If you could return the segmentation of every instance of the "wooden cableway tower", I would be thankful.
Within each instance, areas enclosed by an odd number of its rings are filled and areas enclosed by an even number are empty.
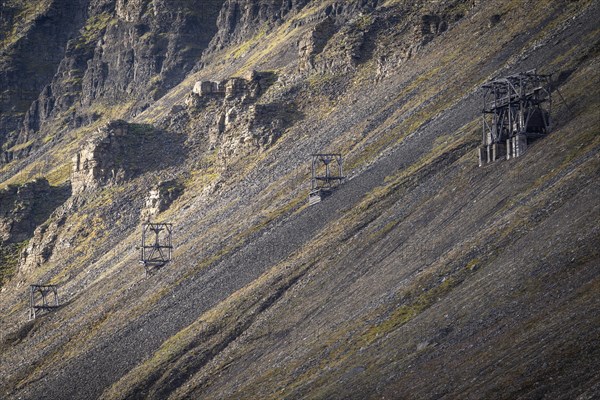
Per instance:
[[[529,143],[549,133],[551,129],[551,122],[550,115],[552,102],[551,95],[551,76],[538,74],[533,70],[495,79],[482,86],[484,91],[483,98],[483,128],[482,147],[478,149],[480,166],[494,161],[502,157],[508,159],[522,155]]]
[[[59,307],[58,289],[56,285],[44,284],[46,285],[32,284],[30,287],[30,299],[29,320],[32,320],[36,318],[36,314],[40,311],[51,311]]]
[[[147,276],[151,274],[153,271],[162,267],[171,261],[173,248],[172,241],[172,224],[168,223],[145,223],[142,227],[141,257],[140,261],[144,266]]]
[[[311,190],[309,194],[309,205],[319,203],[322,199],[330,194],[335,187],[344,181],[343,170],[343,159],[340,153],[319,153],[317,154],[312,154],[312,163],[311,170],[312,174],[311,183]]]

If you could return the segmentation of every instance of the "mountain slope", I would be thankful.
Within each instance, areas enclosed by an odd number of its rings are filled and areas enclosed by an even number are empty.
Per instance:
[[[30,155],[5,166],[5,184],[27,180],[35,171],[71,188],[72,194],[33,235],[22,254],[18,269],[0,296],[2,323],[1,393],[8,398],[39,398],[190,398],[592,398],[598,394],[598,215],[598,105],[599,101],[597,3],[549,1],[543,7],[526,2],[451,2],[443,4],[388,2],[252,2],[224,1],[214,37],[195,69],[179,82],[173,78],[166,94],[143,109],[120,100],[108,111],[84,103],[76,114],[99,112],[98,118],[62,132]],[[477,168],[475,150],[480,140],[481,84],[492,77],[535,68],[555,75],[554,131],[532,145],[522,157]],[[174,223],[174,261],[146,279],[137,261],[140,224],[148,211],[148,191],[159,184],[181,189],[153,219]],[[320,151],[342,151],[349,180],[317,206],[306,207],[309,154]],[[27,284],[38,281],[59,283],[63,307],[26,324]],[[71,167],[70,157],[76,153],[106,167],[105,175],[88,175],[84,168],[62,178],[56,171]],[[191,93],[196,81],[223,81],[225,95]],[[37,135],[52,134],[52,119]],[[103,125],[116,116],[130,121]],[[120,35],[103,35],[107,46]]]

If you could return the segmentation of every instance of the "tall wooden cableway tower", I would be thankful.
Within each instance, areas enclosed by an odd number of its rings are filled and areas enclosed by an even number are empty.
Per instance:
[[[551,96],[551,75],[539,75],[533,70],[501,78],[495,79],[483,85],[483,146],[479,148],[479,166],[491,162],[503,157],[509,158],[520,156],[526,149],[529,143],[549,133],[551,128],[550,112],[552,103]]]

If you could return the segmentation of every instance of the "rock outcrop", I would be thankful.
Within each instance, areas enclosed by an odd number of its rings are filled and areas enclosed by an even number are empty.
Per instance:
[[[322,52],[327,42],[335,32],[337,28],[334,23],[333,19],[329,18],[329,17],[319,23],[306,35],[298,42],[299,62],[299,67],[300,71],[308,71],[314,68],[314,60],[316,56]]]
[[[249,0],[227,0],[224,3],[217,21],[218,30],[211,42],[208,48],[210,52],[221,49],[229,45],[239,43],[246,40],[259,33],[260,29],[266,29],[282,22],[284,17],[292,12],[296,12],[300,10],[310,2],[309,0],[275,0],[266,2]]]
[[[414,28],[411,40],[407,43],[405,45],[402,56],[406,59],[410,59],[414,53],[418,51],[436,37],[445,32],[448,28],[448,21],[438,15],[432,14],[428,14],[417,17],[417,22],[415,22]]]
[[[53,213],[66,201],[70,194],[70,187],[52,187],[46,179],[40,178],[22,185],[11,185],[0,191],[0,288],[17,270],[18,266],[24,262],[26,257],[24,248],[35,246],[30,249],[31,253],[35,252],[37,262],[41,263],[50,256],[54,240],[43,242],[41,236],[42,232],[41,228]],[[31,258],[29,266],[35,264]]]
[[[405,28],[407,33],[395,39],[402,43],[399,51],[390,53],[388,48],[381,46],[374,52],[377,54],[377,75],[379,79],[392,71],[399,65],[409,60],[425,48],[433,40],[447,31],[451,25],[464,17],[462,12],[454,10],[450,5],[440,4],[434,7],[430,12],[425,14],[418,12],[405,20],[407,24]]]
[[[261,91],[260,75],[252,71],[247,80],[240,77],[233,77],[220,82],[208,81],[197,82],[192,90],[192,94],[197,96],[197,98],[192,98],[188,101],[198,106],[202,103],[214,99],[223,99],[227,101],[246,104],[255,102]]]
[[[249,152],[265,149],[270,146],[281,136],[282,132],[294,119],[294,110],[292,104],[263,104],[258,101],[260,97],[275,78],[272,73],[258,73],[253,71],[246,78],[234,77],[219,82],[205,81],[196,83],[192,92],[188,97],[186,103],[192,114],[203,111],[203,119],[199,122],[197,128],[202,134],[206,132],[210,149],[218,149],[219,157],[222,161],[240,156]]]
[[[336,2],[324,8],[322,12],[318,14],[319,20],[310,31],[298,41],[299,72],[331,73],[340,72],[345,73],[355,68],[358,63],[369,60],[372,50],[366,39],[373,27],[374,21],[373,16],[377,1],[373,0],[365,0],[354,2]]]
[[[89,44],[93,47],[93,55],[89,61],[82,82],[82,104],[89,106],[99,100],[117,101],[124,97],[131,98],[136,104],[136,109],[144,109],[148,102],[156,99],[181,80],[194,65],[216,30],[215,21],[224,0],[179,2],[167,0],[148,1],[133,1],[117,0],[115,6],[115,11],[106,25],[105,31],[98,41]]]
[[[40,267],[52,257],[60,232],[60,228],[64,225],[66,218],[65,212],[61,212],[53,220],[48,223],[40,225],[35,231],[33,236],[24,250],[21,255],[18,272],[26,275],[36,268]]]
[[[7,189],[0,191],[0,243],[13,243],[25,241],[31,238],[36,227],[46,220],[53,210],[65,200],[68,196],[68,188],[52,188],[46,179],[41,178],[20,186],[16,185],[11,185]]]
[[[151,221],[153,217],[157,216],[160,213],[168,209],[172,202],[182,194],[184,189],[183,185],[177,180],[171,180],[167,181],[161,182],[149,191],[145,199],[145,206],[141,213],[141,221]]]
[[[116,184],[121,182],[126,178],[125,164],[125,160],[127,156],[122,139],[128,134],[128,124],[124,121],[119,120],[113,121],[103,128],[98,130],[97,135],[88,141],[85,145],[73,158],[73,165],[71,181],[73,193],[75,195],[104,186],[111,184]]]

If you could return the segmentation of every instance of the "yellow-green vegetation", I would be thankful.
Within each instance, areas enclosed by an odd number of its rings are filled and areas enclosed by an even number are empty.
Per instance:
[[[364,165],[371,161],[383,150],[416,130],[426,121],[441,111],[445,109],[456,100],[455,94],[462,92],[455,87],[457,82],[468,82],[476,86],[481,84],[486,78],[477,78],[478,63],[468,62],[463,55],[477,42],[465,42],[463,38],[470,37],[459,31],[465,28],[461,26],[455,34],[457,38],[457,45],[447,51],[422,70],[428,71],[413,77],[397,95],[394,101],[405,102],[392,119],[397,121],[398,116],[403,115],[408,116],[399,126],[395,127],[386,134],[377,136],[375,140],[371,140],[373,133],[362,138],[362,142],[370,141],[366,147],[357,142],[348,158],[348,168],[353,169]],[[518,31],[522,26],[515,26],[499,35],[496,44],[500,46],[510,40],[511,31]],[[522,6],[520,2],[511,2],[510,6],[505,4],[506,9],[498,10],[498,13],[522,12]],[[527,16],[527,24],[541,23],[544,13],[535,13]],[[483,57],[493,54],[494,46],[485,46]],[[442,75],[446,84],[442,94],[437,83]],[[455,8],[450,8],[449,12],[461,13],[466,10],[459,10]],[[389,1],[388,5],[404,3],[400,1]],[[546,36],[551,28],[545,27],[543,31]],[[578,9],[579,4],[569,6]],[[521,22],[525,19],[514,17]],[[416,62],[425,62],[425,58]],[[435,97],[435,101],[426,101]],[[564,13],[563,15],[572,15],[572,13]],[[551,6],[556,8],[556,3]]]
[[[185,187],[193,187],[197,189],[200,188],[206,187],[219,179],[221,173],[213,166],[204,169],[198,170],[192,170],[189,176],[183,183]]]
[[[286,264],[276,266],[245,287],[237,291],[215,307],[202,314],[198,319],[164,342],[158,350],[146,361],[131,371],[120,380],[114,384],[103,394],[103,398],[121,398],[124,393],[130,393],[136,390],[139,385],[145,385],[148,381],[168,379],[170,369],[177,369],[177,367],[190,368],[185,362],[193,363],[206,362],[202,358],[211,358],[210,354],[216,349],[222,348],[242,333],[245,328],[251,324],[259,312],[270,304],[272,298],[294,283],[311,266],[307,264],[300,265],[299,268],[291,269]],[[189,352],[193,354],[195,361],[188,359]]]
[[[72,233],[73,237],[77,238],[75,245],[80,252],[79,265],[70,265],[64,268],[57,274],[51,278],[50,283],[55,284],[61,284],[66,281],[73,269],[81,265],[89,264],[94,254],[95,247],[93,244],[102,239],[106,233],[106,225],[104,219],[97,215],[85,214],[78,218],[73,218],[68,222],[72,224],[69,229]],[[99,200],[96,204],[101,203]]]
[[[36,175],[40,169],[36,167],[37,165],[31,164],[21,169],[18,173],[13,175],[8,179],[0,183],[0,190],[5,188],[11,185],[22,185],[36,177]]]
[[[76,48],[81,48],[89,46],[94,44],[100,37],[111,22],[113,21],[111,15],[107,13],[102,13],[91,16],[87,21],[86,24],[81,31],[81,35],[76,44]]]
[[[584,154],[588,154],[595,148],[600,147],[600,137],[596,131],[595,127],[589,126],[586,130],[582,130],[576,138],[572,138],[571,140],[575,139],[583,144],[577,146],[573,146],[571,151],[565,154],[563,160],[560,165],[550,170],[536,179],[527,189],[508,201],[503,208],[503,210],[511,209],[516,205],[521,203],[525,199],[529,198],[534,193],[544,187],[549,182],[567,169],[571,167],[571,162],[576,158]]]
[[[401,306],[392,311],[391,315],[381,322],[369,328],[361,335],[359,340],[361,345],[369,345],[376,340],[384,337],[391,332],[397,329],[421,313],[428,308],[458,284],[453,278],[447,278],[438,285],[424,292],[418,296],[409,304]]]
[[[6,150],[8,152],[16,152],[27,148],[31,146],[34,142],[34,140],[33,139],[26,142],[19,144],[17,144]]]
[[[168,183],[164,188],[169,196],[173,195],[177,193],[180,193],[184,188],[183,182],[180,180],[173,180]]]
[[[100,205],[116,191],[106,190],[111,193],[103,193],[104,199],[89,204],[77,214],[70,216],[66,224],[67,229],[63,234],[75,239],[73,251],[78,252],[81,256],[77,261],[69,264],[64,270],[60,270],[56,273],[56,261],[47,263],[36,269],[36,273],[42,275],[54,271],[54,275],[49,282],[60,285],[68,285],[82,268],[88,268],[91,264],[92,248],[91,243],[100,243],[106,229],[101,215],[103,209]],[[48,335],[41,346],[55,347],[56,350],[36,366],[35,370],[18,384],[22,386],[27,384],[36,379],[47,370],[48,366],[79,355],[82,350],[91,345],[92,339],[97,337],[110,323],[114,323],[113,312],[108,302],[103,302],[102,306],[96,308],[94,314],[82,313],[77,302],[68,311],[74,318],[71,322],[81,327],[77,334],[71,336],[67,342],[53,335]],[[96,291],[88,294],[88,299],[103,296],[100,292]],[[122,268],[125,258],[114,264],[113,268]],[[96,252],[94,262],[98,261],[98,256]],[[129,243],[128,246],[133,247],[133,243]],[[98,278],[93,285],[98,284]],[[126,291],[126,288],[121,288],[121,291]],[[18,312],[17,309],[10,312]],[[58,262],[64,262],[64,259]],[[105,255],[109,255],[108,251]]]
[[[0,288],[10,279],[15,272],[18,265],[20,254],[23,249],[28,245],[28,241],[23,241],[23,242],[12,244],[4,244],[0,245]]]
[[[365,324],[364,332],[358,336],[359,340],[355,343],[350,343],[336,350],[328,351],[328,357],[317,365],[316,369],[310,369],[304,374],[296,378],[293,387],[314,378],[317,370],[326,367],[335,369],[336,365],[349,357],[359,348],[369,345],[379,338],[384,337],[418,315],[451,291],[455,287],[464,280],[466,274],[477,271],[484,262],[479,259],[472,259],[461,264],[466,268],[459,269],[442,279],[436,274],[427,274],[425,279],[419,279],[415,284],[415,289],[404,291],[404,304],[393,310],[380,322],[374,325]],[[440,138],[435,141],[433,151],[425,156],[411,168],[401,172],[396,178],[408,178],[408,175],[414,175],[426,164],[432,161],[436,155],[445,154],[449,151],[463,145],[470,140],[468,134],[460,137],[467,137],[455,143],[455,135]],[[335,224],[331,237],[339,237],[338,230],[350,230],[353,225],[361,222],[357,214],[351,213]],[[343,338],[352,337],[356,334],[350,335],[350,331],[355,332],[358,327],[354,326],[332,336]],[[476,121],[464,126],[463,132],[478,127]],[[397,222],[391,221],[382,230],[391,231]],[[384,314],[388,311],[383,309],[378,312]],[[379,202],[382,196],[375,196]],[[263,378],[268,379],[269,371]],[[441,259],[440,264],[445,263]]]
[[[479,258],[474,258],[467,263],[465,267],[467,270],[472,271],[476,270],[478,268],[481,261]]]
[[[555,179],[572,167],[572,163],[581,156],[592,153],[596,148],[600,147],[600,137],[594,112],[600,105],[600,90],[597,77],[593,82],[582,77],[594,76],[592,71],[594,65],[585,67],[588,74],[580,74],[563,92],[569,102],[584,93],[586,98],[585,106],[586,112],[579,111],[579,115],[576,121],[572,120],[560,130],[564,132],[577,132],[577,134],[562,134],[555,132],[543,139],[549,146],[551,152],[557,154],[554,158],[560,161],[537,178],[529,185],[527,189],[512,198],[504,205],[503,210],[508,210],[519,204],[547,186]],[[567,152],[561,151],[561,147],[570,148]],[[533,151],[535,146],[528,150]],[[516,171],[526,173],[525,171],[518,170]]]
[[[255,51],[251,52],[249,57],[245,60],[244,65],[233,75],[241,75],[254,68],[261,62],[268,60],[270,54],[276,54],[277,50],[288,43],[292,37],[297,37],[300,31],[300,27],[293,28],[293,23],[297,19],[293,18],[288,20],[278,27],[263,37],[259,38],[261,40],[252,41],[250,45],[255,47]],[[318,9],[311,7],[307,7],[303,14],[309,15]],[[241,54],[234,48],[233,54],[237,53],[239,58],[241,58]]]
[[[293,210],[298,210],[306,200],[305,194],[301,193],[289,201],[283,202],[281,205],[269,208],[254,220],[246,227],[232,236],[221,239],[227,243],[219,248],[214,252],[198,262],[194,267],[180,277],[173,285],[176,285],[184,281],[197,272],[210,266],[244,245],[250,238],[254,234],[262,229],[271,222]],[[218,179],[220,174],[208,172],[215,168],[210,165],[207,169],[194,171],[190,177],[184,182],[185,188],[194,187],[198,188],[208,185],[211,179]],[[134,308],[131,312],[133,316],[146,310],[161,299],[165,295],[169,292],[170,288],[166,287],[156,293],[142,305]],[[220,226],[213,226],[206,231],[205,235],[209,237],[213,235],[222,235],[222,230]],[[177,212],[177,207],[171,207],[163,214],[161,214],[162,218],[167,218]],[[204,159],[209,165],[216,153],[208,153]],[[178,251],[184,251],[184,249],[178,249]],[[232,207],[233,203],[227,206]]]
[[[146,136],[151,134],[155,132],[156,130],[154,126],[150,124],[131,123],[129,124],[128,125],[128,132],[134,135],[139,136]]]
[[[4,34],[4,38],[0,43],[0,50],[8,47],[17,41],[26,34],[28,28],[36,18],[46,12],[52,2],[51,0],[23,1],[21,0],[6,0],[8,1],[3,1],[2,6],[7,11],[13,9],[16,13],[12,26],[0,27]],[[10,31],[6,29],[10,27]]]
[[[373,24],[374,20],[373,16],[369,14],[362,14],[356,19],[352,21],[354,26],[358,29],[361,30],[366,31]]]
[[[46,177],[52,186],[57,186],[62,184],[69,180],[71,167],[70,160],[75,151],[76,145],[73,141],[67,145],[57,150],[52,157],[48,156],[38,158],[31,163],[24,167],[17,173],[13,175],[8,179],[0,183],[0,189],[6,188],[9,185],[22,185],[36,178],[42,177]],[[11,166],[11,163],[4,167],[7,169]],[[66,158],[69,162],[63,162]],[[58,164],[59,160],[64,163]]]
[[[160,74],[157,74],[153,76],[152,77],[149,82],[150,82],[150,85],[157,86],[161,85],[162,83],[162,79],[163,79]]]
[[[418,98],[414,98],[410,102],[406,102],[395,114],[389,121],[397,121],[397,116],[409,114],[407,118],[403,118],[401,123],[394,126],[387,133],[377,136],[375,140],[370,140],[375,132],[372,132],[368,135],[362,138],[360,142],[355,143],[348,158],[347,169],[355,169],[366,165],[371,162],[386,149],[393,145],[402,141],[408,136],[416,131],[424,124],[455,101],[455,99],[445,95],[442,99],[430,103],[422,107],[426,99],[434,95],[437,89],[429,85],[429,90],[422,88],[419,92]],[[404,89],[398,97],[396,101],[401,102],[404,97],[408,97],[412,92],[417,90],[419,86],[415,82],[423,83],[434,77],[433,73],[439,69],[432,69],[427,74],[422,74]],[[387,127],[387,121],[381,127]],[[411,109],[416,110],[411,112]]]
[[[496,164],[494,169],[478,169],[471,149],[479,143],[479,120],[472,121],[457,132],[436,134],[437,139],[427,142],[423,157],[394,174],[391,166],[384,184],[365,194],[359,203],[349,201],[330,224],[314,225],[322,229],[301,248],[244,288],[238,290],[163,343],[159,349],[124,376],[103,395],[109,398],[134,396],[141,387],[150,391],[180,384],[174,397],[194,397],[185,391],[205,389],[250,358],[261,358],[250,381],[230,388],[251,397],[263,389],[274,398],[295,397],[309,386],[324,390],[311,397],[327,397],[326,389],[357,359],[364,363],[368,375],[376,364],[384,361],[383,352],[405,342],[411,346],[394,361],[432,350],[416,350],[415,338],[428,332],[411,332],[429,316],[436,317],[445,300],[460,298],[468,309],[470,298],[463,295],[475,281],[497,272],[492,266],[506,248],[535,228],[541,215],[568,203],[559,189],[565,180],[594,176],[599,163],[587,161],[582,155],[594,155],[599,142],[595,120],[568,127],[577,134],[545,138],[545,151],[552,151],[552,162],[535,164],[536,143],[524,157]],[[222,168],[217,166],[217,151],[207,152],[200,161],[187,153],[181,165],[137,177],[123,186],[97,190],[65,223],[60,240],[69,239],[72,264],[59,267],[54,260],[34,271],[35,276],[52,276],[52,282],[92,287],[107,285],[106,291],[86,290],[77,301],[62,309],[61,320],[73,325],[60,336],[70,343],[55,344],[58,334],[48,333],[36,346],[49,348],[48,354],[24,383],[37,381],[54,361],[58,366],[62,356],[77,357],[155,306],[191,276],[229,256],[256,236],[267,224],[306,207],[306,193],[299,189],[307,180],[305,170],[290,172],[253,195],[229,196],[243,178],[266,177],[252,172],[293,148],[305,148],[317,143],[350,155],[347,169],[362,168],[436,116],[448,113],[457,102],[486,78],[474,69],[483,65],[461,56],[480,45],[463,46],[461,32],[451,32],[454,45],[446,53],[435,47],[435,56],[414,57],[386,77],[393,88],[390,108],[372,117],[383,120],[359,122],[330,141],[311,141],[320,131],[294,130],[266,151],[242,156]],[[178,265],[138,284],[129,266],[135,262],[131,250],[139,232],[122,225],[117,254],[91,254],[92,241],[103,242],[103,230],[115,228],[102,222],[112,202],[118,206],[137,196],[138,203],[145,188],[174,173],[181,177],[165,190],[177,191],[181,182],[187,191],[158,217],[176,223],[190,217],[177,238],[182,244],[174,250]],[[232,50],[230,71],[247,68],[278,58],[268,54],[310,28],[311,22],[262,32]],[[518,172],[534,171],[532,180],[510,194],[511,199],[497,203],[507,207],[491,215],[476,215],[489,197],[468,186],[491,183],[483,178],[496,174],[518,186]],[[332,101],[319,97],[320,86],[337,77],[324,74],[308,77],[308,90],[317,94],[303,111],[310,123],[361,100],[369,101],[371,97],[336,96]],[[53,186],[68,179],[70,154],[101,122],[67,135],[58,157],[42,168]],[[219,74],[218,68],[209,66],[170,92],[135,121],[144,122],[164,116],[189,90],[193,79]],[[372,76],[377,60],[361,63],[341,85],[350,82],[351,96],[374,84]],[[328,280],[344,269],[350,271],[342,285],[370,292],[362,308]],[[275,323],[296,332],[306,329],[306,342],[287,344],[270,334]],[[433,250],[414,256],[394,272],[399,252],[414,250],[417,239],[428,239]],[[482,58],[501,52],[502,40],[480,48]],[[280,303],[261,315],[305,273],[307,277]],[[386,272],[392,284],[373,287],[368,281]],[[340,317],[325,330],[315,331],[315,320]],[[135,123],[130,131],[138,136],[150,133],[151,127]],[[358,29],[368,29],[373,19],[362,16],[353,21]],[[140,211],[131,207],[128,215],[115,223],[131,224]],[[466,233],[458,239],[435,236],[436,229],[447,229],[447,233]],[[95,104],[105,123],[114,106]],[[271,345],[292,350],[290,358],[280,359]],[[460,213],[478,200],[468,214],[487,220],[474,222]],[[511,38],[520,30],[507,25],[500,38]],[[352,265],[352,256],[366,250],[362,266]],[[378,265],[376,250],[388,254],[385,268]],[[104,307],[97,315],[83,313],[92,304]],[[499,12],[521,12],[512,1]],[[412,6],[405,0],[388,0],[385,5]],[[306,315],[289,321],[281,310]],[[422,195],[431,181],[439,191]],[[317,6],[302,10],[294,20],[313,12]],[[477,19],[473,18],[464,29],[477,30]],[[307,98],[304,80],[298,102]],[[210,196],[207,190],[220,179],[219,186]],[[123,299],[134,299],[135,303],[123,306]],[[507,191],[498,190],[500,197],[509,196]],[[514,66],[510,61],[497,68]],[[322,305],[318,314],[309,312]],[[466,194],[466,205],[458,204]],[[463,12],[455,6],[450,13]],[[382,89],[375,87],[373,97]]]
[[[264,38],[267,32],[267,27],[263,26],[255,36],[248,40],[242,43],[234,49],[232,51],[231,56],[236,59],[246,55],[246,53],[254,47],[260,42],[262,38]]]
[[[309,76],[306,80],[309,86],[309,89],[313,90],[318,91],[325,85],[333,81],[337,77],[333,73],[327,72],[322,73],[314,73]]]
[[[324,368],[333,370],[359,350],[372,345],[377,341],[383,339],[419,315],[452,291],[471,274],[475,273],[484,266],[490,264],[497,255],[498,249],[504,248],[507,243],[524,234],[530,227],[533,222],[535,207],[522,206],[518,214],[509,215],[505,214],[504,218],[511,223],[499,221],[494,225],[489,226],[470,242],[461,244],[439,260],[410,284],[404,287],[397,295],[397,299],[373,311],[358,323],[354,322],[329,335],[327,351],[324,356],[319,354],[316,348],[309,357],[320,359],[319,363],[294,379],[291,389],[307,383],[319,386],[320,382],[319,372]],[[467,248],[485,248],[486,243],[495,243],[481,258],[462,255]],[[557,199],[557,194],[547,192],[546,199]],[[571,180],[580,175],[590,176],[591,170],[584,173],[571,175]],[[337,346],[338,341],[345,341],[344,346]],[[401,305],[394,307],[390,305],[399,301]],[[464,267],[454,269],[453,264]],[[450,265],[447,260],[455,260]],[[348,219],[346,226],[352,223]],[[268,374],[275,371],[271,371],[263,378],[267,379]],[[368,321],[379,321],[374,324]]]
[[[394,220],[387,223],[387,224],[370,234],[370,239],[373,240],[380,238],[386,235],[391,231],[397,226],[399,221]]]
[[[566,62],[570,61],[572,62],[578,59],[578,53],[580,50],[578,47],[574,46],[564,52],[555,58],[550,62],[548,66],[550,71],[556,70],[557,67]],[[589,33],[584,37],[581,40],[585,42],[594,43],[596,40],[596,45],[592,48],[590,52],[587,56],[591,58],[596,57],[600,54],[600,43],[598,43],[597,38],[600,37],[600,27],[594,31]],[[597,88],[590,86],[592,90]]]
[[[3,143],[1,147],[0,148],[2,151],[6,151],[9,148],[10,144],[8,143]],[[16,134],[17,132],[13,130],[14,131],[9,132],[8,135],[8,136],[12,136]],[[4,165],[3,169],[5,167]]]
[[[54,168],[50,170],[46,177],[51,186],[58,186],[63,184],[69,180],[72,167],[70,161]]]
[[[121,119],[132,109],[134,105],[136,100],[132,98],[126,98],[121,101],[117,103],[111,103],[100,101],[96,101],[89,107],[88,112],[93,113],[99,114],[102,118],[94,122],[94,125],[100,125],[105,123],[109,120]],[[87,128],[91,126],[86,126]]]
[[[270,54],[276,54],[275,50],[288,42],[290,38],[298,34],[299,28],[291,28],[295,23],[316,13],[325,8],[332,1],[325,1],[316,6],[307,6],[298,14],[287,20],[280,26],[269,32],[268,26],[263,26],[255,36],[230,49],[222,58],[237,59],[241,59],[248,55],[249,57],[241,68],[233,75],[236,76],[241,76],[254,67],[258,63],[267,59]]]
[[[66,182],[70,176],[70,161],[82,142],[99,128],[105,125],[108,121],[123,118],[133,107],[135,100],[127,99],[118,103],[105,103],[98,101],[88,108],[88,112],[99,114],[100,118],[92,123],[68,132],[66,136],[61,138],[61,145],[54,148],[51,157],[47,156],[38,158],[24,167],[0,184],[0,189],[4,188],[11,184],[23,184],[37,177],[46,176],[51,184],[55,186]],[[56,133],[62,129],[58,119],[52,125],[47,127],[46,131],[51,133],[44,137],[43,144],[55,140]],[[11,147],[10,151],[17,151],[33,145],[34,139],[25,143]],[[134,124],[133,129],[137,132],[142,133],[149,130],[147,125],[143,124],[139,126]],[[0,168],[0,172],[6,171],[13,167],[18,161],[18,159]],[[66,113],[71,113],[75,109],[69,109]]]

